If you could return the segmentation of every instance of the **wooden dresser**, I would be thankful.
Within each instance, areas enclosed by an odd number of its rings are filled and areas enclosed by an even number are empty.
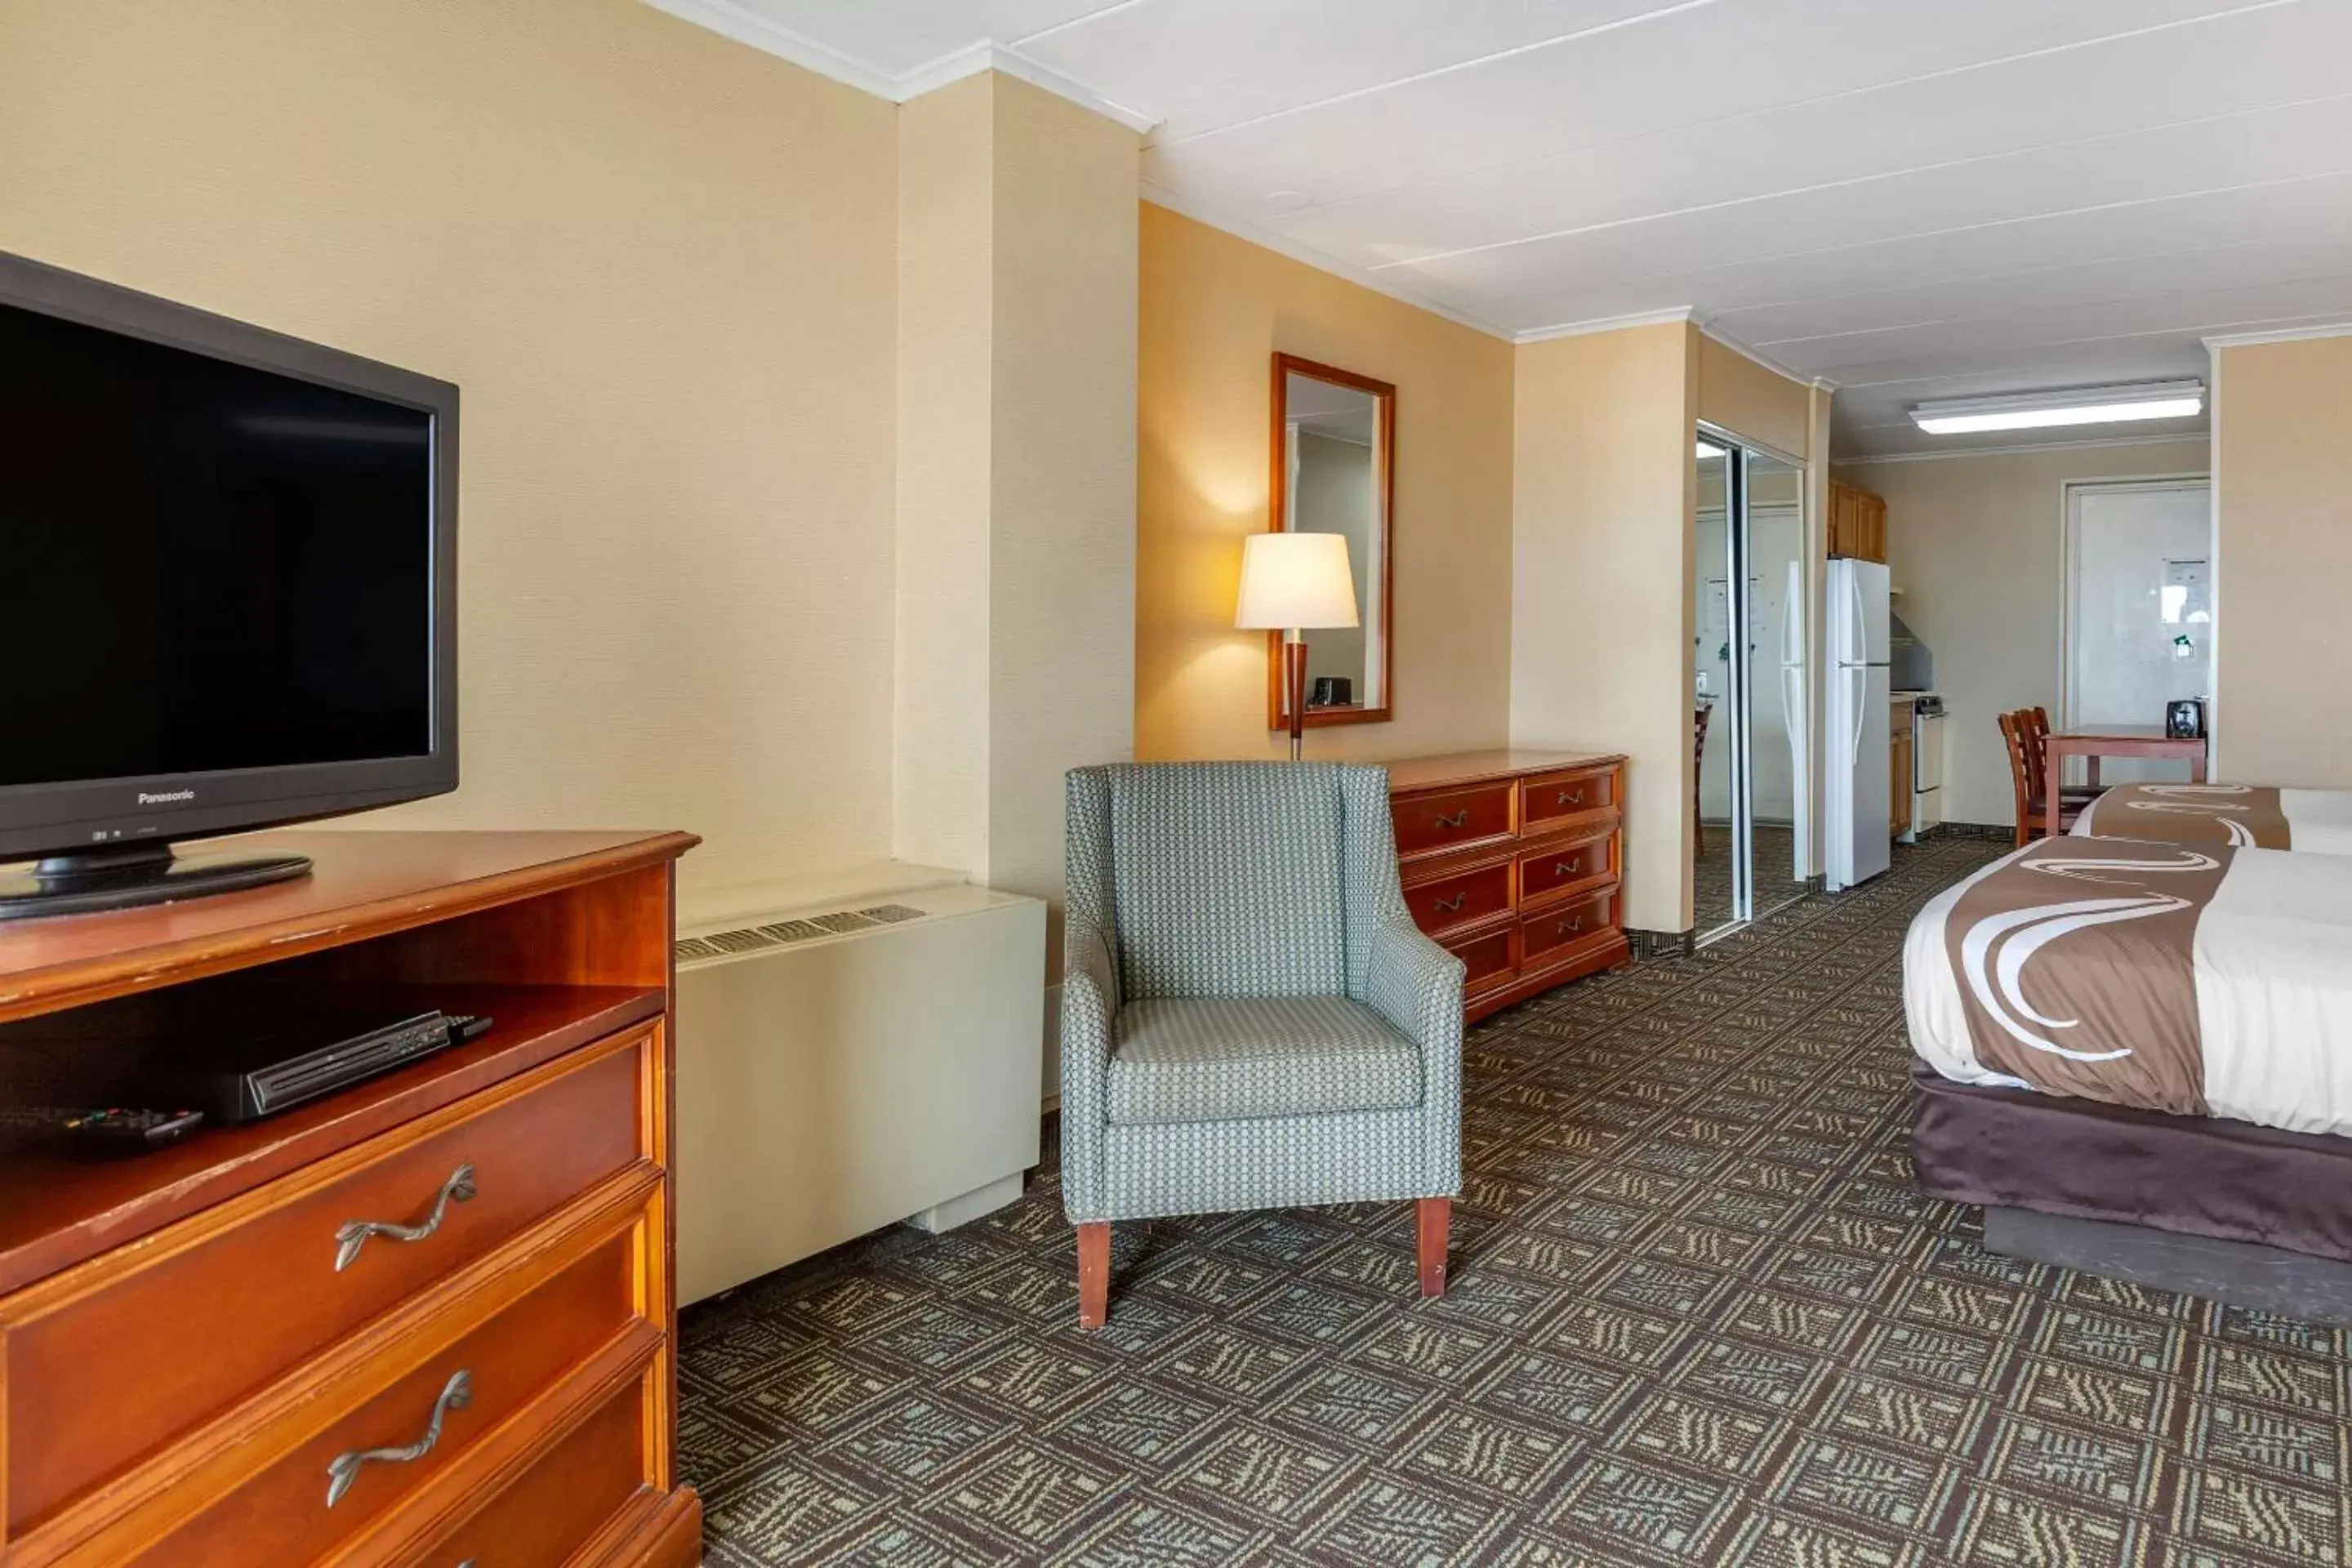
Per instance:
[[[310,879],[164,907],[0,926],[0,1092],[12,1103],[141,1103],[142,1061],[202,1010],[267,1018],[273,995],[334,994],[383,1005],[492,1015],[488,1033],[386,1076],[247,1125],[201,1128],[180,1144],[128,1158],[92,1158],[18,1135],[0,1150],[0,1564],[289,1568],[320,1563],[428,1568],[693,1564],[699,1560],[699,1501],[674,1476],[675,1333],[669,1195],[673,862],[696,841],[686,835],[344,832],[271,836],[317,862]]]
[[[1474,1020],[1551,987],[1628,960],[1620,907],[1623,756],[1505,750],[1390,761],[1391,810],[1406,900],[1418,925],[1466,963],[1465,1013]]]

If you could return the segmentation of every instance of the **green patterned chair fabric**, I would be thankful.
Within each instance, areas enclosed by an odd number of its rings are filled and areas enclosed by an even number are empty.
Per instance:
[[[1066,969],[1061,1021],[1063,1187],[1068,1217],[1078,1223],[1253,1208],[1451,1196],[1459,1191],[1463,965],[1413,925],[1399,888],[1384,769],[1329,763],[1206,763],[1117,765],[1074,770],[1067,777]]]

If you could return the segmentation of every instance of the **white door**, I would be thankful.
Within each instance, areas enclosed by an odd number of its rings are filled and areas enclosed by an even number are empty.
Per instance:
[[[2076,730],[2159,732],[2168,700],[2210,695],[2212,688],[2211,506],[2205,480],[2074,485],[2067,495],[2065,638],[2059,728]],[[2101,776],[2115,782],[2179,775],[2180,764],[2116,760],[2104,763]]]

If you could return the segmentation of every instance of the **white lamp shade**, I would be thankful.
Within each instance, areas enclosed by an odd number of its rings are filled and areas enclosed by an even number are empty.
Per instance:
[[[1239,629],[1292,629],[1353,627],[1360,624],[1345,537],[1338,533],[1282,531],[1254,534],[1245,540],[1235,626]]]

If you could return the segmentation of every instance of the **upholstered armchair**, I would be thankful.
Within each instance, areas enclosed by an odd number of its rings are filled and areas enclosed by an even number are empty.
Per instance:
[[[1098,1327],[1107,1315],[1110,1223],[1178,1214],[1415,1199],[1421,1290],[1442,1294],[1452,1198],[1459,1190],[1464,965],[1415,928],[1400,892],[1384,769],[1319,763],[1124,764],[1076,770],[1067,776],[1066,967],[1061,1016],[1061,1139],[1064,1205],[1077,1229],[1081,1326]]]

